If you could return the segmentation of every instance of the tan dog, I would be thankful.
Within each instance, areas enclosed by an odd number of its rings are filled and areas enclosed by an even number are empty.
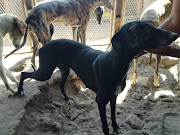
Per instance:
[[[3,39],[7,33],[8,34],[9,34],[11,40],[14,46],[14,47],[18,47],[20,44],[21,39],[25,33],[26,24],[22,21],[18,19],[15,15],[1,14],[0,15],[0,47],[0,76],[3,81],[5,86],[7,90],[9,90],[13,93],[17,92],[16,91],[16,90],[12,88],[7,79],[7,76],[14,82],[18,85],[18,82],[15,77],[11,74],[9,70],[4,67],[2,62],[3,46]]]
[[[158,0],[153,3],[147,8],[145,10],[142,14],[140,20],[144,20],[149,22],[155,27],[157,27],[169,17],[172,9],[172,0]],[[159,87],[160,85],[158,81],[158,70],[161,59],[161,55],[156,55],[156,66],[154,74],[154,83],[153,83],[155,87]],[[134,69],[132,83],[130,84],[134,85],[136,84],[137,72],[137,63],[138,59],[134,59]],[[150,58],[151,59],[152,54],[150,52]],[[150,62],[150,61],[149,59],[149,62]],[[151,63],[149,63],[147,63],[149,64]]]

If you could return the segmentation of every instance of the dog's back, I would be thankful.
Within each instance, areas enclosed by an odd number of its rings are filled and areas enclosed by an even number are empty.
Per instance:
[[[80,18],[76,15],[80,15],[81,13],[81,7],[86,8],[84,7],[89,6],[84,4],[85,2],[82,3],[85,5],[77,6],[81,3],[76,3],[79,1],[71,0],[66,0],[62,1],[56,1],[44,2],[39,4],[35,7],[32,10],[29,14],[27,20],[26,18],[26,23],[32,23],[29,21],[33,21],[33,22],[41,20],[47,20],[47,22],[56,22],[63,25],[73,26],[75,25],[79,25],[79,20]]]
[[[96,59],[105,54],[101,51],[92,49],[91,47],[87,46],[76,41],[65,39],[57,39],[59,40],[54,40],[43,46],[44,47],[39,50],[39,57],[40,55],[43,59],[44,57],[44,61],[48,61],[48,65],[51,63],[55,65],[57,64],[55,63],[60,63],[63,65],[65,65],[73,69],[87,86],[90,83],[94,83],[91,81],[95,79],[93,68],[91,67],[95,66],[93,64],[96,60]],[[97,88],[94,87],[95,84],[92,84],[88,86],[93,90]],[[64,51],[64,50],[68,50],[69,51]],[[88,73],[87,74],[87,75],[84,74]],[[91,74],[91,76],[88,75]],[[92,87],[93,85],[93,89]]]

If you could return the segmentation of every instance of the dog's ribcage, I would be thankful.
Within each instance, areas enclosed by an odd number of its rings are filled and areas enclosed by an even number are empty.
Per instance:
[[[90,17],[90,14],[93,12],[94,8],[90,10],[92,10],[93,11],[89,11],[90,8],[89,8],[88,4],[85,4],[80,6],[76,1],[72,0],[73,1],[67,0],[67,2],[65,1],[58,1],[51,3],[49,2],[38,5],[38,8],[33,8],[29,15],[31,17],[32,17],[34,13],[34,15],[39,16],[39,18],[45,17],[47,21],[47,23],[54,22],[67,26],[78,26],[82,19],[84,20],[88,19],[89,21]],[[86,11],[83,10],[86,9]]]

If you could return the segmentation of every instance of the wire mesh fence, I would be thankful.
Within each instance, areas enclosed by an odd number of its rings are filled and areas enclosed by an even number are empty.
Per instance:
[[[87,30],[87,45],[105,45],[110,43],[111,20],[112,12],[106,8],[104,8],[104,13],[102,17],[102,21],[101,25],[100,25],[96,23],[95,15],[94,12],[91,16],[90,22],[89,22]],[[126,0],[125,20],[124,21],[125,23],[139,19],[144,9],[148,6],[153,2],[156,0]],[[25,12],[23,8],[23,0],[0,0],[0,13],[5,13],[17,15],[20,19],[25,20]],[[55,28],[55,31],[52,38],[53,39],[63,38],[72,39],[72,31],[71,27],[66,26],[62,26],[58,24],[54,24]],[[4,41],[4,46],[3,51],[4,49],[4,54],[6,54],[13,50],[12,43],[10,40],[8,35],[6,35],[3,41]],[[31,50],[30,41],[29,38],[24,48],[17,52],[30,52]],[[38,2],[45,1],[43,0],[35,0]]]

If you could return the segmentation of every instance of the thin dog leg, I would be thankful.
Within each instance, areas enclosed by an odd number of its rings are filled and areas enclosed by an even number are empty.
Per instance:
[[[30,31],[30,35],[32,39],[33,43],[33,54],[31,60],[32,66],[34,70],[34,71],[38,69],[37,68],[35,62],[35,58],[38,52],[39,48],[37,47],[39,47],[39,43],[37,37],[31,32]]]
[[[67,96],[67,95],[64,89],[65,83],[69,74],[70,70],[70,68],[66,66],[62,65],[59,65],[58,67],[61,71],[61,81],[59,85],[59,86],[64,97],[64,99],[67,103],[67,104],[71,105],[73,102],[73,100]]]
[[[107,124],[106,111],[106,106],[108,102],[108,99],[107,101],[102,99],[102,98],[99,97],[99,99],[97,96],[96,100],[98,105],[99,113],[100,111],[100,116],[102,124],[103,132],[105,135],[109,135],[109,129]]]
[[[158,72],[159,66],[161,59],[161,55],[156,55],[156,68],[154,74],[154,83],[153,83],[155,87],[159,87],[160,85],[158,79]]]
[[[0,35],[0,76],[7,90],[9,90],[13,93],[17,92],[16,91],[16,90],[12,88],[8,81],[6,74],[6,71],[4,66],[3,65],[2,60],[3,46],[3,40],[1,34]]]
[[[138,58],[137,58],[133,60],[134,64],[134,68],[133,77],[131,84],[132,85],[134,85],[132,86],[136,85],[137,73],[137,64]]]
[[[111,115],[112,125],[115,133],[118,134],[122,133],[120,130],[120,128],[117,123],[116,120],[116,102],[117,96],[113,98],[112,98],[110,102],[111,110]],[[121,91],[123,91],[126,85],[126,81],[127,75],[126,75],[123,80],[121,84]]]
[[[87,26],[88,25],[79,27],[80,31],[80,35],[81,43],[86,44],[86,32]]]
[[[1,78],[5,85],[6,89],[11,91],[12,93],[16,93],[16,90],[13,89],[9,83],[6,76],[6,70],[5,70],[3,65],[1,61],[0,63],[0,74]]]
[[[49,79],[50,79],[51,76],[55,68],[50,70],[50,68],[47,69],[49,70],[44,69],[46,70],[39,68],[37,71],[33,72],[22,72],[21,74],[20,81],[18,89],[18,94],[22,94],[20,93],[23,92],[23,83],[25,79],[30,78],[40,81],[45,81]]]
[[[51,64],[51,59],[50,61],[46,52],[42,52],[40,49],[39,54],[39,67],[37,71],[33,72],[22,72],[20,77],[20,81],[18,89],[18,95],[19,93],[20,95],[23,90],[23,84],[24,80],[28,78],[32,78],[39,81],[45,81],[49,79],[50,79],[51,76],[56,66],[55,66]]]
[[[149,64],[151,64],[152,58],[152,53],[149,53],[148,66],[150,68],[154,68]]]
[[[78,41],[79,41],[78,29],[80,28],[76,27],[72,27],[73,39],[73,40]]]
[[[6,74],[11,80],[12,81],[16,83],[18,86],[19,83],[16,78],[12,75],[10,71],[4,67]]]
[[[50,26],[50,30],[51,38],[54,32],[54,26],[51,22]]]
[[[111,109],[111,114],[112,126],[114,130],[115,133],[118,134],[120,133],[120,128],[117,123],[116,120],[116,98],[118,97],[113,97],[115,98],[111,99],[110,103]]]

